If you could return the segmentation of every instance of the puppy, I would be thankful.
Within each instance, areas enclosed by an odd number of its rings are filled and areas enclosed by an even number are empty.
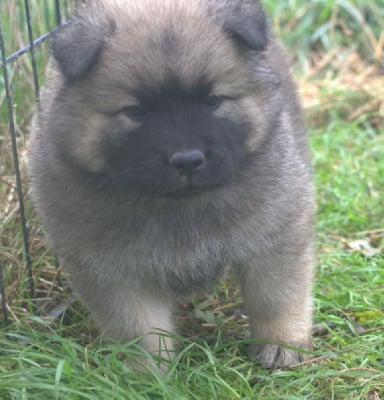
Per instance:
[[[46,87],[39,102],[30,152],[30,172],[33,198],[52,245],[66,271],[70,273],[73,286],[105,334],[125,342],[143,335],[142,345],[149,351],[166,355],[173,350],[171,339],[158,336],[157,330],[173,332],[172,312],[179,299],[210,288],[225,265],[232,265],[239,277],[246,309],[249,315],[253,355],[266,368],[284,367],[302,361],[302,354],[291,347],[309,347],[311,324],[311,290],[314,260],[312,235],[313,199],[307,136],[296,91],[283,50],[271,33],[264,12],[255,0],[94,0],[67,24],[55,32],[51,43],[52,55]]]

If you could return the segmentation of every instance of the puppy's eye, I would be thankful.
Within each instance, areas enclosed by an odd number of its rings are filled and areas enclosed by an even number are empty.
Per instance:
[[[218,96],[212,95],[205,97],[204,103],[209,109],[214,110],[218,109],[222,103],[223,102],[223,98]]]
[[[147,113],[147,111],[144,106],[138,105],[134,105],[136,106],[129,106],[125,107],[122,111],[130,118],[135,120],[139,120],[143,118]]]

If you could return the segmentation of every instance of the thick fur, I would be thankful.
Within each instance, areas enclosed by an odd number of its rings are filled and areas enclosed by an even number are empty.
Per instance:
[[[301,353],[284,345],[308,348],[311,325],[311,288],[313,268],[312,217],[312,188],[306,133],[296,92],[283,51],[270,32],[266,18],[257,2],[243,0],[93,0],[87,8],[54,34],[47,86],[41,96],[30,153],[30,172],[33,197],[53,247],[65,269],[70,272],[73,285],[105,334],[124,341],[143,335],[143,346],[153,352],[173,349],[169,337],[160,342],[155,330],[173,331],[172,310],[179,299],[210,287],[225,265],[231,264],[239,276],[250,323],[254,355],[267,368],[283,367],[301,361]],[[182,159],[198,155],[198,163],[186,171],[173,161],[181,154]]]

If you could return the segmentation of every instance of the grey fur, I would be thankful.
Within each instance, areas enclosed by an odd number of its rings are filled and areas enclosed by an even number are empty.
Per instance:
[[[30,151],[30,173],[33,197],[51,243],[66,271],[70,273],[73,285],[105,334],[124,341],[144,335],[143,344],[150,352],[172,351],[172,341],[166,337],[161,348],[157,335],[153,333],[156,329],[173,331],[172,311],[179,298],[210,287],[224,266],[231,264],[239,275],[246,307],[250,320],[251,335],[255,340],[254,355],[267,369],[292,365],[302,359],[301,353],[280,346],[269,341],[307,348],[310,341],[311,319],[311,291],[314,260],[312,233],[313,198],[307,139],[300,106],[283,50],[268,31],[263,12],[255,1],[197,0],[95,0],[72,25],[57,33],[53,42],[53,54],[46,87],[41,97],[41,106],[37,113]],[[113,142],[122,128],[130,136],[141,124],[117,111],[128,105],[136,106],[137,97],[132,91],[138,84],[152,88],[166,80],[170,72],[188,86],[200,75],[214,82],[213,91],[233,97],[212,111],[216,121],[225,121],[239,131],[249,130],[239,161],[219,183],[211,177],[207,189],[190,196],[164,196],[160,193],[145,193],[121,179],[121,186],[108,186],[102,178],[111,172],[104,153],[106,140]],[[180,132],[176,144],[165,132],[164,141],[172,147],[192,145],[196,139],[183,133],[191,128],[175,118],[175,131]],[[228,146],[225,158],[237,160]],[[84,52],[74,52],[69,49],[85,49],[90,40],[92,46]],[[145,173],[145,166],[137,164],[137,174]],[[256,29],[247,33],[242,29],[252,26],[253,19]]]

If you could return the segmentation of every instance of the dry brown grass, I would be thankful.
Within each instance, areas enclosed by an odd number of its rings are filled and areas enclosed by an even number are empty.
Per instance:
[[[383,124],[384,120],[384,76],[378,62],[368,63],[355,51],[350,53],[344,58],[339,58],[339,52],[335,50],[327,54],[313,54],[313,68],[306,74],[298,78],[300,86],[303,103],[314,123],[326,122],[332,115],[332,110],[336,109],[344,114],[346,121],[351,122],[358,120],[364,120],[377,127]],[[381,47],[378,53],[378,59],[384,59],[383,51],[384,43],[381,43]]]

